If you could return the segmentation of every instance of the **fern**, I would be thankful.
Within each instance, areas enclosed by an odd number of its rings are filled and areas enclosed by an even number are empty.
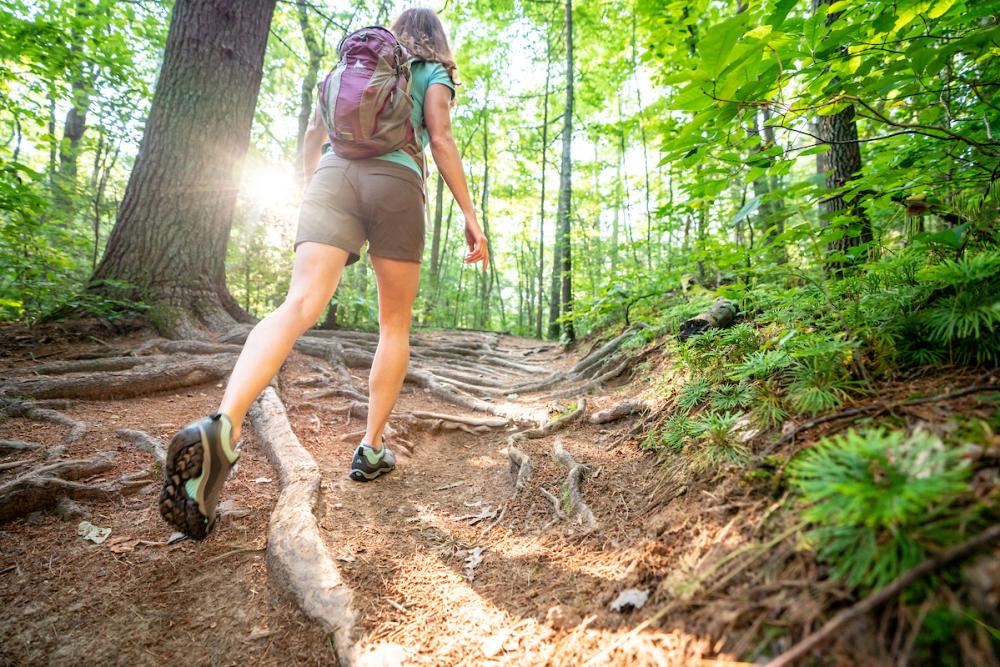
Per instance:
[[[754,351],[744,357],[742,363],[738,365],[733,374],[734,379],[766,379],[778,374],[788,368],[793,362],[792,357],[785,350],[767,350],[765,351]]]
[[[969,472],[960,450],[946,448],[938,438],[919,431],[907,437],[903,432],[876,429],[861,433],[852,430],[842,436],[825,439],[792,462],[789,468],[791,486],[798,492],[804,504],[801,517],[815,526],[807,537],[816,544],[818,557],[831,565],[831,574],[853,586],[876,587],[883,585],[925,558],[928,550],[954,540],[963,522],[970,518],[961,506]]]
[[[697,378],[686,383],[681,390],[677,398],[677,404],[682,408],[687,411],[693,410],[707,398],[711,392],[712,388],[710,383],[705,378]]]
[[[745,407],[750,403],[753,397],[752,391],[748,385],[744,383],[720,385],[712,391],[709,401],[710,407],[714,410],[733,410]]]
[[[707,412],[693,426],[693,433],[696,439],[691,448],[691,467],[696,471],[706,471],[728,466],[745,464],[749,459],[750,453],[746,446],[738,441],[734,429],[740,418],[740,414]]]

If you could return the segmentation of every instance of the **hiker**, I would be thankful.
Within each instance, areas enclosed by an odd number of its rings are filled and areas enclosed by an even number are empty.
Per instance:
[[[394,469],[395,459],[382,434],[400,391],[408,367],[411,308],[417,292],[424,243],[425,173],[423,147],[427,145],[465,220],[465,234],[469,250],[463,261],[489,267],[487,240],[476,218],[459,154],[451,132],[450,111],[456,90],[455,64],[443,26],[432,9],[415,8],[404,11],[390,28],[369,27],[347,35],[337,49],[341,59],[319,87],[318,101],[303,141],[303,167],[307,183],[300,213],[291,283],[284,303],[252,329],[233,370],[217,412],[186,426],[172,438],[166,460],[159,511],[166,521],[194,538],[203,539],[212,529],[220,490],[239,456],[237,444],[245,414],[288,356],[296,339],[315,324],[334,293],[345,266],[356,261],[366,240],[378,287],[380,337],[369,377],[369,400],[366,432],[354,453],[349,476],[359,482],[370,481]]]

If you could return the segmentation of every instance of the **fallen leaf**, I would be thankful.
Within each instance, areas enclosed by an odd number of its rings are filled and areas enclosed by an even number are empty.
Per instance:
[[[107,541],[108,548],[114,553],[125,553],[134,551],[135,547],[140,543],[140,539],[127,536],[118,536]]]
[[[111,528],[103,528],[95,525],[88,521],[83,521],[78,525],[77,534],[84,539],[94,542],[96,544],[101,544],[105,542],[112,532]]]

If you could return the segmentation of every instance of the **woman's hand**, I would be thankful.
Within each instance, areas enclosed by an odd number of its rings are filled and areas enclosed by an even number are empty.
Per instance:
[[[473,216],[467,216],[465,224],[465,234],[469,250],[468,254],[464,257],[464,263],[475,263],[481,261],[483,262],[483,271],[486,272],[489,265],[489,256],[488,241],[477,221]]]

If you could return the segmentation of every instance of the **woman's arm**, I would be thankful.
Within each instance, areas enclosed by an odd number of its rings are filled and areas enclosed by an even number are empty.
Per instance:
[[[311,117],[303,138],[302,154],[303,158],[303,182],[307,186],[322,156],[322,146],[327,137],[327,132],[321,117],[318,103]]]
[[[483,262],[483,271],[487,270],[489,263],[488,242],[479,225],[469,192],[460,156],[452,134],[450,116],[451,91],[445,84],[432,84],[426,92],[424,99],[424,110],[425,122],[430,138],[431,153],[440,172],[460,208],[465,219],[465,231],[469,252],[464,259],[465,263]]]

